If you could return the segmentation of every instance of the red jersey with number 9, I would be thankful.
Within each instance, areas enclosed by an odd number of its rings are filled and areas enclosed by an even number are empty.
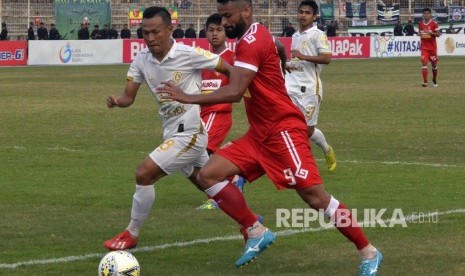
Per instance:
[[[243,37],[239,39],[236,46],[234,66],[248,69],[257,73],[251,82],[244,96],[245,107],[249,123],[251,127],[249,131],[255,139],[262,141],[266,139],[271,133],[276,133],[281,130],[290,128],[307,130],[307,128],[303,114],[293,103],[289,97],[285,86],[284,77],[281,68],[281,61],[278,55],[275,43],[274,38],[264,26],[258,23],[253,23]]]
[[[419,24],[419,33],[421,40],[421,49],[424,50],[437,50],[436,37],[431,35],[430,32],[436,32],[440,29],[437,22],[433,20],[429,20],[428,22],[420,21]]]

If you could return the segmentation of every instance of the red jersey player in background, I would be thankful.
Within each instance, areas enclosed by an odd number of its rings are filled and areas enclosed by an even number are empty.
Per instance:
[[[295,189],[298,195],[313,209],[320,210],[333,221],[336,228],[358,248],[361,259],[360,275],[376,275],[383,255],[371,244],[346,207],[326,191],[323,184],[307,138],[307,127],[303,114],[288,96],[274,39],[265,26],[253,21],[252,0],[218,0],[218,11],[222,16],[226,34],[231,38],[237,38],[234,67],[230,76],[230,84],[222,87],[214,93],[199,95],[188,95],[172,83],[166,81],[164,87],[156,88],[162,98],[193,104],[209,104],[227,102],[239,102],[243,98],[250,127],[246,134],[217,151],[200,171],[198,181],[203,190],[218,203],[219,207],[245,229],[248,237],[243,254],[236,262],[237,268],[247,264],[257,257],[274,242],[277,236],[263,225],[249,208],[242,194],[228,179],[234,175],[242,175],[250,182],[266,173],[278,189]]]
[[[422,87],[428,87],[428,62],[430,61],[432,65],[433,82],[433,86],[437,88],[437,62],[438,64],[436,37],[440,36],[438,23],[431,19],[431,8],[423,8],[423,20],[419,22],[419,33],[421,40],[421,52],[422,70],[423,82]]]
[[[210,156],[219,149],[231,129],[232,123],[232,103],[218,103],[220,104],[201,105],[201,116],[208,134],[208,140],[207,151]],[[206,35],[211,47],[211,52],[220,55],[221,58],[231,64],[234,62],[234,52],[226,47],[226,34],[224,28],[221,24],[222,18],[220,14],[217,13],[210,15],[206,22]],[[212,70],[204,69],[202,72],[202,89],[200,93],[205,94],[211,93],[217,90],[222,86],[229,84],[229,80],[227,76]],[[218,209],[216,202],[212,199],[209,199],[196,209]],[[244,179],[237,175],[234,180],[234,184],[242,191]]]

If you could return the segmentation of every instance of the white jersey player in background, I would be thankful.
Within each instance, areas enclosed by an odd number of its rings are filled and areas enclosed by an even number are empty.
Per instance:
[[[123,250],[132,248],[137,245],[140,228],[148,216],[155,200],[155,182],[167,175],[179,171],[185,174],[197,186],[197,175],[201,167],[205,165],[209,158],[206,150],[208,137],[201,119],[199,105],[185,104],[169,100],[162,100],[160,94],[156,94],[156,88],[163,82],[171,82],[177,85],[190,94],[200,94],[202,80],[201,75],[201,69],[215,69],[220,72],[229,74],[231,66],[217,55],[204,50],[176,43],[171,37],[173,29],[169,12],[165,8],[157,7],[149,7],[144,12],[142,22],[143,36],[147,47],[138,54],[132,63],[127,75],[127,83],[124,93],[120,96],[108,96],[107,101],[108,108],[119,107],[128,107],[134,102],[140,85],[145,82],[159,104],[159,111],[163,124],[163,136],[164,142],[152,152],[139,166],[136,173],[136,190],[134,194],[131,215],[131,220],[126,230],[102,244],[110,250]]]
[[[286,74],[285,79],[286,87],[292,100],[299,108],[304,113],[308,128],[308,137],[324,151],[328,171],[333,172],[336,168],[336,160],[333,148],[328,144],[322,131],[316,128],[319,112],[321,102],[323,98],[323,89],[320,76],[322,70],[323,64],[329,64],[331,59],[331,51],[327,39],[326,34],[313,25],[318,16],[318,5],[313,1],[302,1],[298,9],[299,29],[293,34],[291,48],[292,58],[290,63],[285,67],[291,72]]]

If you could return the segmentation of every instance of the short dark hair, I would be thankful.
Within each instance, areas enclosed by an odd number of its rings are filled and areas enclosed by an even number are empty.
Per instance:
[[[145,10],[143,14],[143,19],[150,19],[156,16],[160,16],[161,17],[163,22],[168,26],[171,25],[171,16],[167,9],[163,7],[157,7],[153,6],[146,9]]]
[[[211,15],[207,18],[207,20],[205,26],[207,29],[210,24],[221,25],[222,21],[222,17],[219,13],[215,13]]]
[[[428,12],[431,13],[432,12],[430,8],[424,8],[423,10],[423,14],[424,12]]]
[[[304,0],[306,1],[302,1],[299,5],[298,9],[299,9],[303,6],[308,6],[312,8],[314,14],[318,14],[319,12],[318,4],[315,1],[311,0]]]

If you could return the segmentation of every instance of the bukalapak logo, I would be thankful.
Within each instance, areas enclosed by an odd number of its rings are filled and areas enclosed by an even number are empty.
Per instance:
[[[67,42],[66,45],[65,45],[60,48],[59,55],[60,61],[65,64],[70,62],[73,63],[83,63],[85,59],[92,59],[94,55],[95,54],[91,52],[87,52],[86,49],[81,49],[80,47],[76,47],[72,46],[70,42]]]

